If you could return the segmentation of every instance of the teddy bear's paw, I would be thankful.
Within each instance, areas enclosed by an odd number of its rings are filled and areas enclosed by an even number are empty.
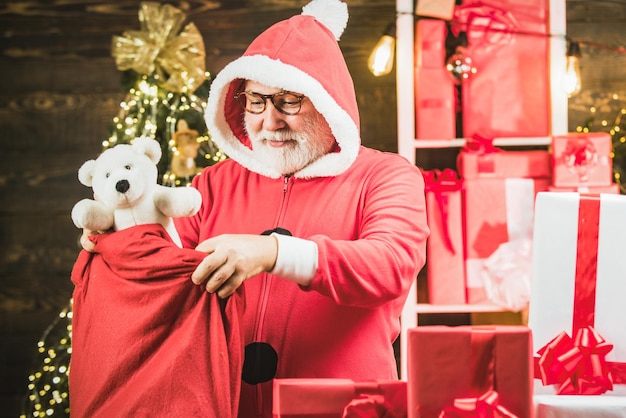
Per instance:
[[[89,199],[83,199],[75,204],[71,212],[71,217],[76,227],[94,231],[104,231],[109,229],[113,226],[114,218],[113,211],[102,204],[96,201]]]
[[[173,187],[159,186],[156,190],[154,196],[155,206],[165,215],[169,217],[182,217],[191,216],[197,213],[202,203],[202,198],[199,191],[192,187]]]

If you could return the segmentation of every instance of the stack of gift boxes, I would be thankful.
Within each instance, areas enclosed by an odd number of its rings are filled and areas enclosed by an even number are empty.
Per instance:
[[[522,151],[502,149],[494,146],[492,140],[474,135],[459,152],[456,169],[424,171],[428,220],[431,232],[427,247],[428,302],[432,304],[469,304],[492,303],[513,311],[519,311],[526,307],[530,294],[531,259],[534,205],[536,193],[544,191],[619,194],[619,186],[612,182],[611,138],[608,133],[573,133],[553,137],[550,149]]]
[[[425,172],[427,208],[431,230],[427,256],[428,304],[496,304],[515,312],[527,307],[530,294],[530,264],[534,199],[537,193],[543,191],[571,191],[605,193],[619,193],[618,185],[612,183],[611,138],[607,133],[575,133],[552,137],[550,149],[523,151],[504,150],[494,146],[493,138],[522,138],[550,137],[549,22],[549,0],[513,2],[464,0],[460,2],[421,0],[417,2],[415,36],[415,98],[416,140],[467,138],[466,146],[459,153],[456,167]],[[478,70],[458,86],[444,65],[446,56],[450,55],[449,40],[465,32],[469,43],[465,50]]]
[[[549,0],[503,1],[492,0],[418,0],[416,14],[433,18],[417,18],[415,32],[415,99],[417,140],[466,138],[466,144],[459,152],[455,167],[423,171],[426,187],[426,207],[431,234],[427,244],[428,303],[433,304],[497,304],[515,312],[530,305],[529,326],[421,326],[408,330],[408,381],[358,382],[341,379],[277,379],[274,383],[274,417],[397,417],[559,417],[598,416],[607,410],[589,405],[589,399],[607,399],[599,396],[586,397],[572,408],[565,395],[626,394],[626,335],[616,318],[626,317],[625,282],[626,260],[617,244],[626,236],[626,200],[612,180],[612,140],[608,133],[573,133],[550,137],[550,84],[548,74]],[[446,38],[466,31],[473,63],[480,71],[458,86],[445,68]],[[549,148],[503,149],[494,145],[494,138],[551,137]],[[558,402],[538,400],[537,392],[560,398]],[[626,411],[626,398],[608,397],[622,400],[615,410]]]

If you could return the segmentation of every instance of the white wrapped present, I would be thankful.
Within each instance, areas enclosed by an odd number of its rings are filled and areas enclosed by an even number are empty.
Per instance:
[[[537,195],[535,210],[529,326],[533,333],[533,344],[535,355],[535,393],[570,395],[626,395],[626,256],[623,247],[626,236],[626,196],[609,194],[552,193],[543,191]]]

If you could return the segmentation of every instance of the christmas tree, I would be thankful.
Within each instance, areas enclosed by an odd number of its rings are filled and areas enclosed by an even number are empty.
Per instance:
[[[188,185],[193,177],[203,168],[226,158],[212,142],[203,119],[204,107],[208,93],[209,75],[205,70],[205,52],[203,40],[193,22],[182,27],[185,16],[179,9],[167,4],[143,2],[140,8],[139,16],[141,31],[127,31],[121,36],[114,36],[112,44],[112,53],[118,69],[124,72],[128,95],[121,104],[119,114],[113,119],[112,135],[102,144],[105,149],[120,143],[128,143],[137,137],[152,137],[162,144],[163,157],[159,164],[162,184],[176,186]]]
[[[626,194],[626,108],[622,102],[618,94],[614,93],[607,94],[597,93],[590,97],[584,97],[580,99],[582,103],[594,103],[587,108],[588,115],[583,122],[576,127],[577,132],[605,132],[611,135],[612,141],[612,150],[613,174],[614,180],[619,186],[621,194]]]
[[[160,142],[163,153],[159,166],[160,183],[170,186],[188,186],[195,175],[205,167],[227,158],[212,142],[203,119],[205,101],[208,95],[209,75],[205,70],[205,57],[203,40],[194,24],[190,23],[182,27],[185,17],[184,13],[171,5],[148,2],[143,2],[139,9],[140,30],[127,31],[121,36],[113,36],[112,53],[118,69],[122,72],[122,83],[128,93],[121,103],[118,115],[114,118],[110,136],[102,144],[104,150],[119,143],[130,143],[137,137],[151,137]],[[38,342],[33,371],[29,376],[28,389],[21,418],[31,417],[70,416],[68,381],[70,369],[72,325],[72,303],[71,300],[45,331]]]

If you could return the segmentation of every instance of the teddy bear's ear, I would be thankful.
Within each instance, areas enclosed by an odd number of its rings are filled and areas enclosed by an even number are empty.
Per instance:
[[[145,154],[155,165],[160,160],[162,153],[161,147],[158,141],[151,138],[145,137],[139,137],[134,139],[132,146],[134,151],[140,154]]]
[[[94,170],[96,166],[96,160],[88,160],[81,166],[78,172],[78,178],[81,183],[86,186],[91,187],[93,178]]]

